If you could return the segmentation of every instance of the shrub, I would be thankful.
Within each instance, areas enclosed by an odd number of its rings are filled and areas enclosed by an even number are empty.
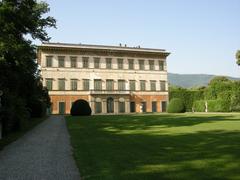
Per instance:
[[[82,99],[78,99],[80,100],[75,101],[72,106],[71,109],[71,115],[74,116],[87,116],[91,115],[91,111],[92,112],[88,102]]]
[[[193,108],[194,112],[205,112],[205,101],[203,100],[197,100],[199,101],[195,101],[193,104]]]
[[[170,100],[167,110],[167,112],[172,113],[181,113],[185,112],[185,107],[182,99],[178,98],[174,98]]]

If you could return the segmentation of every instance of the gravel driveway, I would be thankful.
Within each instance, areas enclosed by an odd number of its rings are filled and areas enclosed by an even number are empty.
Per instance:
[[[0,180],[12,179],[13,180],[39,180],[37,179],[46,180],[76,180],[80,180],[80,175],[72,156],[70,141],[66,126],[64,116],[50,116],[47,120],[40,124],[32,130],[16,141],[4,148],[0,153]]]

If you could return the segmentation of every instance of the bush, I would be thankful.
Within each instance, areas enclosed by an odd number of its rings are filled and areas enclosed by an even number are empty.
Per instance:
[[[178,98],[174,98],[170,100],[167,110],[168,113],[182,113],[186,111],[185,108],[184,104],[182,99]]]
[[[197,100],[199,101],[195,101],[193,104],[193,108],[194,112],[205,112],[205,101],[203,100]]]
[[[92,112],[88,102],[82,99],[75,101],[72,106],[71,109],[71,115],[74,116],[87,116],[91,115],[91,111]]]

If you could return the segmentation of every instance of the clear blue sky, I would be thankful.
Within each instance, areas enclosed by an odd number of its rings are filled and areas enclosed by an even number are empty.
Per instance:
[[[60,42],[93,44],[116,45],[120,43],[130,46],[137,46],[153,48],[162,48],[172,52],[168,59],[168,71],[175,73],[202,73],[240,77],[240,67],[236,66],[235,53],[240,47],[240,0],[143,0],[71,0],[65,1],[47,0],[51,8],[50,15],[56,18],[57,22],[57,29],[49,29],[48,31],[52,42]]]

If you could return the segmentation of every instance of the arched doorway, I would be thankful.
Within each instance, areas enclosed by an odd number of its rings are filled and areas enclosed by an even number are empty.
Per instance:
[[[113,113],[114,111],[114,99],[112,97],[108,97],[107,100],[107,113]]]

